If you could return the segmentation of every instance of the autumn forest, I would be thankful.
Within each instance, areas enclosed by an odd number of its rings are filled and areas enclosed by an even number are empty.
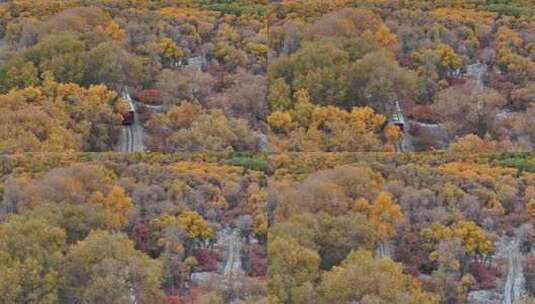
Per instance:
[[[351,304],[535,304],[535,2],[531,0],[0,0],[0,303],[12,304]]]

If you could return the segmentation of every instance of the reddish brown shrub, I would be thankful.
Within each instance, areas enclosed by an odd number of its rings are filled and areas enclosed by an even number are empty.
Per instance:
[[[414,107],[413,107],[412,111],[409,113],[409,117],[413,118],[419,121],[427,123],[435,123],[439,121],[440,119],[440,114],[435,111],[431,105],[418,105]]]
[[[137,91],[135,96],[138,101],[142,103],[154,105],[158,105],[162,103],[161,95],[159,90],[157,89],[147,89],[143,90],[139,90]]]
[[[164,299],[164,303],[167,304],[181,304],[182,302],[178,296],[173,296],[169,295],[171,296],[166,296]]]
[[[449,77],[446,79],[449,85],[452,86],[462,85],[466,83],[466,79],[455,77]]]
[[[209,272],[216,271],[218,263],[221,259],[220,255],[215,251],[216,250],[206,248],[202,248],[194,251],[194,255],[197,260],[199,264],[198,266],[201,271],[205,271]]]
[[[506,76],[502,74],[498,73],[493,73],[491,74],[490,75],[490,87],[497,90],[498,91],[509,100],[510,98],[511,91],[512,91],[514,87],[513,83],[509,82]]]
[[[249,270],[249,275],[254,276],[265,276],[267,269],[267,253],[265,248],[259,245],[255,244],[256,245],[249,245],[246,250],[248,258]]]
[[[206,69],[207,72],[215,79],[214,90],[219,92],[219,91],[223,90],[223,88],[228,86],[231,79],[228,76],[228,74],[223,67],[219,65],[209,64]]]
[[[475,278],[478,285],[479,289],[492,289],[496,288],[496,279],[501,275],[496,267],[479,262],[476,262],[469,265],[469,273]]]

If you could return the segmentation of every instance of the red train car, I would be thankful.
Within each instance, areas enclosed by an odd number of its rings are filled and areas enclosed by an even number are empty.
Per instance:
[[[131,125],[134,123],[135,119],[135,109],[132,98],[131,97],[128,91],[129,90],[126,86],[123,90],[122,95],[123,99],[128,103],[128,110],[122,114],[123,118],[123,120],[122,124],[125,125]]]
[[[122,124],[125,125],[131,125],[134,123],[135,115],[135,111],[131,110],[128,110],[128,111],[122,114],[123,118]]]

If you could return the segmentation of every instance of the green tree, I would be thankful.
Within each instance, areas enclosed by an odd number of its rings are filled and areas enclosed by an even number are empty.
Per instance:
[[[16,215],[10,215],[5,222],[0,225],[0,274],[0,303],[58,303],[58,292],[59,268],[63,258],[62,252],[65,248],[65,232],[61,229],[50,225],[45,220]]]
[[[353,214],[338,216],[332,216],[322,212],[317,214],[306,213],[293,216],[288,220],[278,224],[274,225],[270,231],[270,235],[286,238],[290,237],[298,240],[300,245],[318,252],[321,258],[320,269],[329,269],[333,266],[339,264],[347,255],[351,250],[362,249],[373,250],[377,246],[380,236],[376,233],[374,225],[361,215]]]
[[[84,83],[91,84],[104,84],[109,87],[119,90],[125,85],[138,85],[143,79],[143,62],[138,58],[130,54],[124,49],[120,43],[116,42],[102,43],[88,52],[87,64],[88,64],[86,73],[84,77]]]
[[[292,88],[292,92],[302,89],[306,90],[310,95],[310,99],[312,103],[321,104],[329,104],[338,103],[346,99],[347,89],[347,80],[345,72],[350,58],[348,52],[338,46],[335,42],[328,40],[321,40],[305,43],[299,50],[288,57],[282,57],[273,62],[269,68],[269,75],[271,80],[284,79],[288,85]]]
[[[72,82],[77,83],[81,83],[87,67],[86,56],[85,43],[74,35],[65,33],[50,35],[29,50],[26,57],[35,64],[40,74],[46,71],[51,71],[57,81],[64,83]]]
[[[87,236],[93,229],[106,229],[106,218],[101,206],[94,204],[77,204],[67,203],[48,203],[40,204],[35,208],[27,212],[26,215],[31,218],[42,218],[52,225],[64,229],[66,233],[66,240],[68,244],[73,244],[87,237]]]
[[[269,302],[274,304],[291,303],[308,303],[308,298],[312,291],[312,282],[318,278],[319,274],[319,269],[320,257],[315,251],[299,245],[297,241],[291,237],[286,238],[275,236],[269,236],[268,247],[269,264],[268,268],[269,276],[268,286]]]
[[[97,230],[90,233],[86,239],[71,247],[66,257],[61,284],[61,291],[65,303],[96,303],[111,304],[128,302],[133,299],[139,303],[149,303],[160,302],[162,295],[160,285],[162,274],[161,264],[135,249],[133,242],[124,235],[117,233],[112,234],[104,231]]]
[[[35,85],[39,84],[39,74],[38,70],[32,62],[25,60],[25,57],[21,54],[15,55],[7,62],[0,68],[0,92],[6,92],[10,90],[15,88],[19,89],[24,88]]]
[[[391,109],[393,100],[405,101],[409,101],[414,99],[418,91],[417,73],[401,67],[395,59],[389,52],[383,51],[378,51],[367,54],[361,59],[356,61],[350,68],[348,78],[348,101],[352,105],[365,106],[369,106],[379,113],[384,113]]]
[[[269,100],[272,110],[277,110],[281,111],[289,109],[291,105],[291,101],[290,94],[291,93],[290,88],[286,83],[283,78],[275,79],[270,85],[269,94]]]
[[[412,277],[403,273],[403,269],[400,264],[395,263],[389,258],[379,259],[373,258],[371,252],[360,250],[351,253],[340,266],[336,266],[331,270],[323,274],[320,289],[320,293],[325,300],[329,303],[350,303],[354,302],[367,303],[399,303],[416,304],[421,303],[438,304],[439,300],[437,296],[422,291]]]
[[[248,60],[247,55],[243,50],[237,48],[233,45],[226,42],[220,42],[215,45],[215,49],[214,51],[216,56],[226,64],[229,68],[233,70],[237,68],[238,66],[242,66],[246,64]]]

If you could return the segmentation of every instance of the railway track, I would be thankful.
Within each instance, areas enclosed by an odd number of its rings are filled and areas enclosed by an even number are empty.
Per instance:
[[[507,271],[506,280],[504,286],[503,298],[502,303],[505,304],[515,304],[520,302],[522,297],[524,286],[523,266],[522,263],[521,254],[519,248],[519,240],[516,238],[505,247],[507,259]]]
[[[138,114],[134,115],[134,120],[132,124],[123,126],[121,137],[119,141],[119,151],[124,152],[130,153],[139,152],[143,152],[147,150],[144,144],[145,131],[137,115]],[[135,103],[131,97],[127,88],[125,88],[123,94],[123,98],[128,102],[130,107],[135,111],[137,108]]]
[[[225,280],[231,282],[243,274],[242,266],[241,261],[241,241],[238,229],[224,232],[223,241],[226,247],[227,252],[226,259],[223,269],[223,276]]]
[[[125,147],[123,150],[123,152],[135,152],[134,143],[134,135],[133,128],[130,126],[126,126],[124,127],[125,137]]]

